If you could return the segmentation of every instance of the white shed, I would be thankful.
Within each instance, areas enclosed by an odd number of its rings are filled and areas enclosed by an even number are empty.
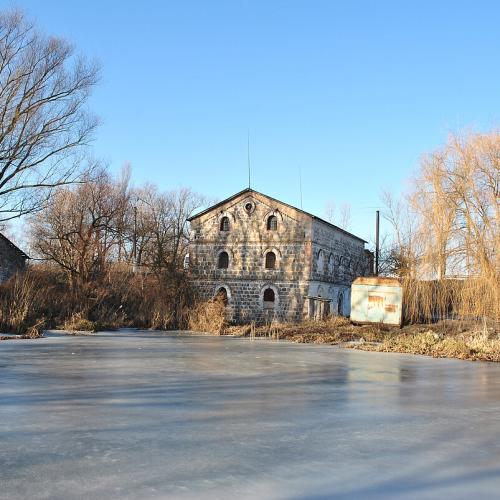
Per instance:
[[[357,323],[384,323],[384,324],[401,326],[402,322],[402,286],[398,279],[394,278],[366,277],[359,277],[352,283],[351,300],[351,321]]]

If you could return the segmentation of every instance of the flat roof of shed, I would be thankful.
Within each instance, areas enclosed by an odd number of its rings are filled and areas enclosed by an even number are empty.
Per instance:
[[[401,282],[397,278],[383,277],[374,276],[370,277],[359,277],[354,280],[353,285],[365,285],[378,286],[376,285],[383,286],[401,286]]]

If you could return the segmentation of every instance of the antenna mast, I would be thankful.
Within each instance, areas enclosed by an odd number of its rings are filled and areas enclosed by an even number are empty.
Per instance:
[[[250,153],[250,134],[248,130],[247,145],[247,152],[248,172],[248,187],[250,190],[251,186],[251,172]]]
[[[379,236],[380,216],[380,212],[378,209],[376,212],[376,238],[375,259],[375,276],[379,276],[379,261],[380,255]]]

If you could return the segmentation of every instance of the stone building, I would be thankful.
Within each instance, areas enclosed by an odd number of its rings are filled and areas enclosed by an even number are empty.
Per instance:
[[[0,232],[0,284],[6,281],[17,272],[24,270],[26,261],[29,257],[5,236]]]
[[[365,251],[364,240],[334,225],[306,212],[251,189],[246,189],[191,217],[191,243],[189,253],[190,276],[201,298],[206,299],[221,295],[227,303],[229,317],[235,322],[262,321],[273,319],[295,321],[305,318],[316,319],[330,313],[344,315],[350,315],[350,285],[355,278],[369,273],[369,252]]]

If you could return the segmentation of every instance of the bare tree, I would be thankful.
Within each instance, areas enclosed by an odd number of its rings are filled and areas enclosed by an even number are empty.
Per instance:
[[[397,275],[398,277],[415,276],[417,265],[420,256],[419,251],[419,243],[416,234],[415,215],[410,206],[405,198],[398,200],[394,199],[393,195],[388,191],[383,191],[381,197],[385,208],[382,213],[383,217],[389,222],[392,227],[392,237],[385,235],[382,237],[380,263],[381,261],[381,274]]]
[[[149,185],[136,191],[137,202],[137,251],[140,264],[160,274],[166,271],[172,272],[182,267],[182,263],[189,240],[189,226],[187,220],[204,202],[204,198],[187,188],[183,188],[162,193],[154,186]]]
[[[126,207],[127,199],[123,194],[123,186],[113,181],[103,168],[89,176],[74,188],[60,187],[55,191],[50,205],[44,210],[34,215],[31,220],[31,237],[33,251],[42,258],[56,264],[66,271],[72,283],[84,283],[92,279],[96,279],[104,275],[108,264],[117,259],[114,250],[118,248],[120,237],[118,230]]]
[[[329,222],[333,224],[335,223],[336,217],[336,206],[334,202],[329,200],[325,206],[324,215],[325,213],[325,219]]]
[[[336,206],[333,201],[329,201],[325,207],[325,219],[329,222],[336,225],[341,228],[347,230],[351,223],[351,206],[347,203],[343,203],[340,208],[340,211],[337,215]]]
[[[346,230],[349,229],[351,222],[351,208],[350,204],[344,202],[341,206],[340,212],[337,225],[341,228]]]
[[[96,64],[86,62],[82,57],[75,57],[73,47],[63,39],[43,35],[18,11],[9,11],[0,14],[0,220],[7,220],[39,210],[56,187],[78,180],[80,173],[80,162],[79,153],[82,146],[88,144],[98,121],[86,111],[85,106],[90,93],[97,80],[98,70]]]

